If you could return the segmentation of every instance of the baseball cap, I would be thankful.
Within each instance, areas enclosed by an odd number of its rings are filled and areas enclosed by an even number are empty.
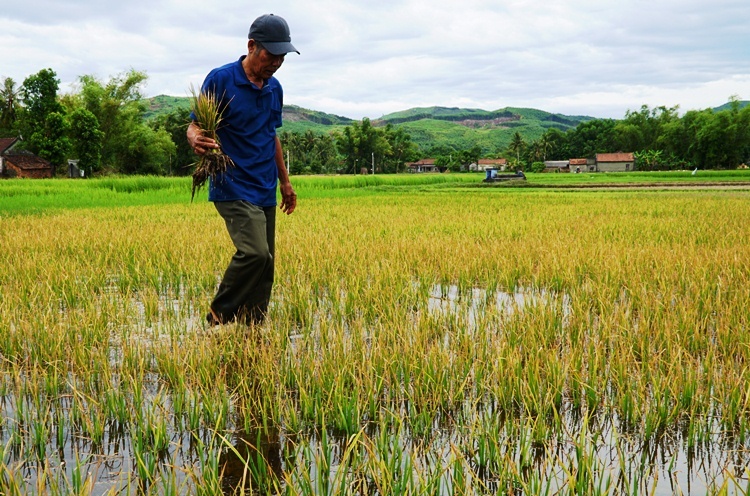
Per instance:
[[[271,14],[267,14],[259,17],[253,22],[249,30],[248,39],[253,39],[261,43],[265,47],[267,51],[274,55],[282,55],[291,52],[300,53],[291,43],[290,31],[287,23],[282,17]]]

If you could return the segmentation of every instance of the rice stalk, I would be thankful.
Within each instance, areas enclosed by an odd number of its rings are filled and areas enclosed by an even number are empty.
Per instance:
[[[192,176],[192,182],[191,203],[194,198],[195,193],[203,187],[209,178],[215,180],[216,176],[225,173],[229,167],[235,167],[232,159],[221,151],[221,144],[218,137],[217,132],[222,122],[221,108],[222,100],[214,93],[210,91],[198,92],[191,86],[191,110],[198,125],[203,135],[215,140],[219,148],[207,150],[196,163]]]

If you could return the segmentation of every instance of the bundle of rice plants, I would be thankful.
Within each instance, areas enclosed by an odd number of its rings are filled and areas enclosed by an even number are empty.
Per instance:
[[[195,193],[204,186],[209,177],[214,181],[218,174],[222,174],[230,167],[234,166],[232,159],[221,151],[221,144],[216,133],[222,123],[221,108],[221,100],[213,93],[209,91],[198,92],[191,86],[191,111],[204,136],[214,139],[220,148],[210,149],[195,163],[193,174],[191,201],[193,201]]]

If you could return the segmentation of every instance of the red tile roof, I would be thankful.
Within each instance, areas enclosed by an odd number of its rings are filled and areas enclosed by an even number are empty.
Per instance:
[[[483,165],[495,165],[493,164],[502,165],[507,165],[507,159],[503,158],[498,158],[500,159],[479,159],[478,164]]]
[[[431,165],[435,165],[435,163],[436,159],[432,158],[426,158],[415,162],[407,163],[408,166],[414,166]]]
[[[12,146],[18,139],[19,138],[0,138],[0,154],[2,154]]]
[[[607,153],[597,154],[596,157],[597,162],[633,162],[634,158],[633,153],[627,153],[619,152],[617,153]]]
[[[48,161],[35,155],[28,153],[10,153],[4,155],[5,160],[9,163],[19,168],[24,170],[47,169],[51,169],[51,163]]]

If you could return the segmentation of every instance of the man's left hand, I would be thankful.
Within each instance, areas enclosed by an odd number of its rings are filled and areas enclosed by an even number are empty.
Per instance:
[[[280,184],[280,190],[282,198],[280,208],[286,215],[292,214],[296,207],[296,194],[291,184],[292,183]]]

